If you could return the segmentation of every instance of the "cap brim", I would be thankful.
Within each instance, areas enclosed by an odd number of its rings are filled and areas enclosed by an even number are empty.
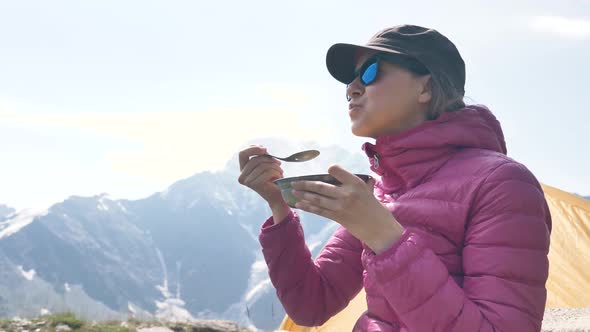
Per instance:
[[[329,72],[335,79],[345,84],[348,84],[354,80],[354,70],[356,65],[356,61],[358,57],[366,52],[375,52],[402,55],[406,54],[387,48],[376,46],[367,46],[339,43],[331,46],[328,51],[326,57],[326,64]]]

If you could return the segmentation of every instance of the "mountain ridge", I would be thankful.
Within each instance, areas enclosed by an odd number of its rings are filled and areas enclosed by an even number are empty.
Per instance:
[[[13,224],[21,212],[8,211],[13,216],[2,224],[15,230],[0,240],[0,316],[30,315],[74,309],[74,313],[94,319],[122,319],[132,312],[137,316],[173,319],[228,319],[246,326],[272,330],[281,322],[284,313],[270,282],[257,239],[261,224],[270,214],[270,209],[256,193],[238,183],[239,165],[236,153],[226,164],[224,169],[214,172],[200,172],[171,184],[167,189],[137,200],[113,199],[105,193],[88,197],[73,195],[40,213],[31,215],[27,223]],[[369,163],[360,153],[354,154],[336,146],[319,147],[323,154],[311,163],[283,163],[286,177],[303,174],[324,173],[332,162],[336,162],[355,172],[367,172]],[[302,224],[315,256],[337,225],[320,217],[301,212]],[[292,142],[270,139],[262,142],[273,152],[280,155],[311,148],[319,148],[314,142]]]

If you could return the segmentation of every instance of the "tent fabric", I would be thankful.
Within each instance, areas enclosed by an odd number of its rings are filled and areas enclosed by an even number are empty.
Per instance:
[[[554,308],[558,307],[569,308],[590,307],[590,201],[546,185],[543,187],[553,220],[549,258],[550,265],[549,272],[549,278],[546,284],[548,291],[547,308]]]
[[[542,185],[552,218],[552,228],[549,258],[549,276],[546,286],[548,290],[546,308],[571,308],[590,307],[590,260],[588,256],[590,249],[590,201],[547,185]],[[323,332],[350,331],[358,318],[366,309],[365,293],[362,289],[359,294],[350,302],[348,306],[321,326],[315,327],[302,327],[297,325],[286,315],[279,330],[305,332],[318,331]]]

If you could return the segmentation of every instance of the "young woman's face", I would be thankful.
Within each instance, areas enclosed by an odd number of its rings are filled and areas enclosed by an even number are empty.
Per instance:
[[[423,76],[417,76],[405,69],[396,65],[382,60],[379,64],[379,71],[374,82],[366,86],[361,83],[359,76],[347,86],[347,94],[350,98],[349,107],[349,113],[353,135],[376,138],[385,135],[396,134],[419,125],[427,120],[427,107],[431,97],[428,83],[429,75]],[[355,70],[359,69],[367,60],[376,54],[368,53],[359,57],[356,64]]]

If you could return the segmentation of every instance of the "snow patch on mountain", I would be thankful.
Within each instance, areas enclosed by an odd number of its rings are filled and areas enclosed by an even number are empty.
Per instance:
[[[155,316],[160,319],[175,322],[191,322],[196,320],[188,310],[184,308],[185,303],[182,299],[176,298],[168,298],[163,301],[156,301],[157,311]]]
[[[251,273],[251,277],[248,289],[243,298],[243,302],[246,303],[253,301],[257,295],[263,292],[270,284],[270,278],[268,277],[266,264],[264,260],[257,260],[252,264]]]
[[[155,301],[157,309],[155,315],[157,318],[175,322],[190,322],[195,320],[191,313],[185,308],[186,303],[181,298],[179,281],[177,283],[177,287],[175,296],[172,295],[169,289],[169,283],[167,269],[164,258],[160,249],[155,249],[163,271],[164,279],[162,285],[155,286],[161,293],[164,298],[163,301]],[[181,263],[177,261],[177,269],[178,275],[180,275]]]
[[[127,213],[125,214],[129,213],[128,211],[123,204],[119,201],[118,200],[117,204],[119,208],[120,208],[122,212]]]
[[[337,230],[340,225],[338,223],[330,221],[326,225],[320,232],[315,234],[311,235],[307,241],[309,250],[313,252],[321,245],[326,242],[327,239]]]
[[[258,237],[255,233],[254,228],[252,225],[250,225],[243,223],[239,223],[240,227],[242,227],[254,241],[258,241]]]
[[[164,277],[162,285],[157,285],[156,288],[161,292],[163,297],[166,298],[170,298],[171,296],[168,287],[168,277],[167,270],[163,256],[160,250],[161,249],[156,248],[156,252],[163,272]]]
[[[105,211],[109,211],[110,209],[108,205],[105,201],[104,198],[100,198],[97,206],[98,210]]]
[[[19,264],[18,269],[19,271],[26,280],[32,281],[36,273],[34,269],[29,270],[29,271],[24,270],[22,266],[20,265]]]
[[[3,204],[0,204],[0,221],[9,217],[17,211],[15,209]]]
[[[4,221],[0,222],[0,239],[11,236],[34,221],[36,218],[44,216],[48,214],[48,209],[41,210],[35,209],[25,209],[20,212],[9,219]]]
[[[251,266],[247,289],[241,298],[239,302],[230,305],[223,315],[224,319],[230,319],[235,321],[242,325],[247,326],[252,329],[257,330],[251,319],[248,309],[254,305],[261,297],[274,289],[268,275],[268,271],[267,266],[261,253],[257,251],[256,254],[256,260]]]

